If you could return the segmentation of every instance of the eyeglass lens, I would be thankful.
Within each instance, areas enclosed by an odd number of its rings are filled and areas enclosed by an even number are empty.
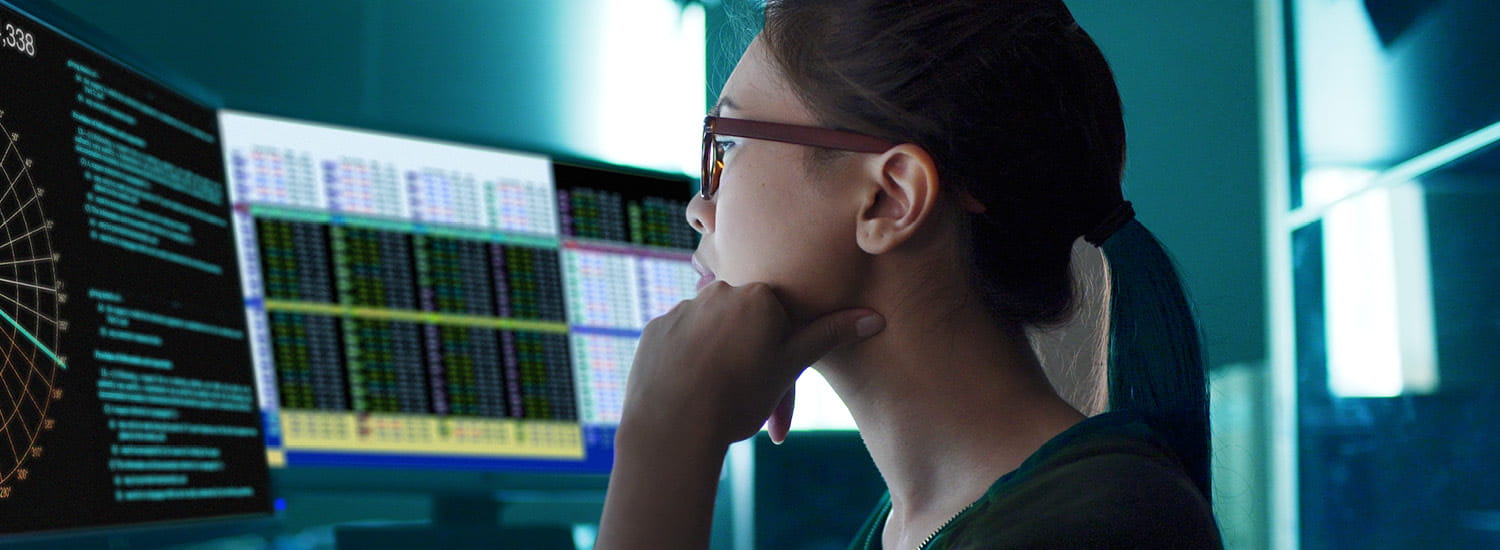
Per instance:
[[[723,155],[724,151],[722,145],[718,143],[712,131],[705,131],[702,154],[701,190],[700,194],[705,200],[713,197],[717,190],[719,183],[719,178],[723,169]]]

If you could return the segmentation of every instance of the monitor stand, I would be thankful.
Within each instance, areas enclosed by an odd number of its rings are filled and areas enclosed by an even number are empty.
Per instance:
[[[433,548],[444,550],[464,550],[473,549],[502,550],[506,549],[573,550],[575,546],[571,526],[500,526],[499,519],[503,503],[493,495],[466,493],[434,495],[431,522],[394,522],[339,525],[335,529],[336,548],[340,549]]]

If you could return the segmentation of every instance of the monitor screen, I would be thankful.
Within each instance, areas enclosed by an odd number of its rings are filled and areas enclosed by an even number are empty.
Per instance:
[[[268,474],[249,351],[215,111],[86,44],[7,3],[0,3],[0,358],[0,535],[270,513]]]
[[[696,291],[690,255],[697,238],[681,219],[692,181],[688,178],[556,163],[543,156],[227,111],[221,113],[250,336],[267,430],[268,457],[273,466],[400,467],[453,470],[607,473],[625,379],[643,324]]]

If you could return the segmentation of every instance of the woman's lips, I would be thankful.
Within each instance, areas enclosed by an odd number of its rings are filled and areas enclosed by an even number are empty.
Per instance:
[[[703,265],[696,256],[693,256],[691,262],[693,268],[700,274],[700,278],[695,289],[700,291],[705,287],[712,283],[715,279],[714,273]]]

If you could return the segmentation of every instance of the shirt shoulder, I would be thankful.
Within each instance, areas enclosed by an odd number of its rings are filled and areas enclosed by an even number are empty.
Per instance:
[[[1023,548],[1222,548],[1210,505],[1170,453],[1143,425],[1124,425],[1075,438],[1023,471],[1008,485],[999,484],[952,528],[942,548],[968,549]]]

